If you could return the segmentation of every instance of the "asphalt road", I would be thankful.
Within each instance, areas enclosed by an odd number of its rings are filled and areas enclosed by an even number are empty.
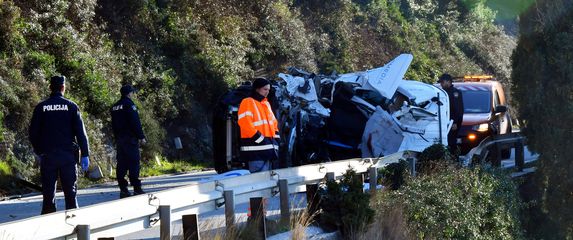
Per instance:
[[[0,223],[3,223],[27,218],[39,215],[41,211],[42,199],[41,193],[28,194],[24,197],[0,201]],[[215,175],[216,171],[210,171],[198,172],[175,175],[167,175],[142,179],[142,186],[145,192],[154,192],[170,188],[182,186],[202,180],[206,180]],[[119,199],[119,189],[116,182],[112,182],[83,189],[79,189],[77,195],[78,203],[80,207]],[[65,209],[65,205],[63,192],[56,193],[56,206],[59,211]]]

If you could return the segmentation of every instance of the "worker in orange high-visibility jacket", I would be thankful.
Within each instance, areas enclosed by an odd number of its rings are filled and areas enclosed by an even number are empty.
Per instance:
[[[240,127],[241,139],[241,158],[248,163],[249,171],[252,172],[266,171],[271,169],[271,162],[278,159],[278,124],[270,105],[266,97],[269,93],[270,89],[270,82],[263,78],[256,78],[253,82],[250,97],[243,99],[239,106],[238,117],[238,123]]]

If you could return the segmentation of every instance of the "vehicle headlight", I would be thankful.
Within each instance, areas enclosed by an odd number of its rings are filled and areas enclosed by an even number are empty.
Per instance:
[[[481,123],[483,124],[475,125],[471,129],[479,132],[485,132],[489,130],[489,124],[487,123]]]

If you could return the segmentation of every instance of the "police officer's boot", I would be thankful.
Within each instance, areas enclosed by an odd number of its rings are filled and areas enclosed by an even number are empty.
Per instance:
[[[123,198],[130,197],[131,195],[130,191],[126,188],[128,187],[120,187],[120,199]]]
[[[141,186],[134,186],[134,195],[145,194],[146,192],[142,190]]]

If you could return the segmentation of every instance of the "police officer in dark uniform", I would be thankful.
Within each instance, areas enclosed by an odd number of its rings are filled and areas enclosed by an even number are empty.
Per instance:
[[[78,161],[78,144],[81,151],[81,158],[80,162],[83,171],[87,171],[89,166],[89,152],[88,141],[79,108],[75,103],[63,97],[65,90],[65,76],[53,76],[50,80],[50,86],[51,94],[49,98],[41,102],[35,107],[29,130],[29,138],[31,143],[40,163],[40,168],[43,198],[42,215],[56,211],[55,198],[57,178],[60,178],[61,183],[65,198],[65,203],[66,209],[72,209],[78,207],[76,196],[77,184],[76,164]]]
[[[438,81],[443,89],[447,92],[449,98],[450,114],[450,119],[453,120],[453,124],[448,134],[448,147],[451,153],[457,153],[458,150],[457,145],[457,136],[462,123],[464,110],[462,94],[460,90],[454,87],[452,83],[453,79],[451,75],[445,73],[440,76]]]
[[[134,189],[134,195],[146,193],[141,189],[141,181],[139,180],[140,164],[140,159],[139,146],[146,143],[145,136],[143,132],[136,106],[131,99],[134,88],[129,85],[125,85],[120,89],[121,95],[121,99],[113,105],[111,110],[112,122],[112,126],[115,138],[117,149],[117,164],[116,175],[120,191],[120,198],[132,196],[128,189],[128,183],[125,179],[125,175],[129,172],[128,176],[130,182]]]

